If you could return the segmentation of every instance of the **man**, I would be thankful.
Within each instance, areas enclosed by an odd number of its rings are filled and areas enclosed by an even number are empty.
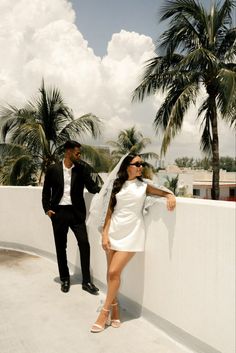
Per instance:
[[[64,159],[60,164],[54,164],[49,167],[46,173],[45,178],[42,195],[42,202],[45,213],[49,216],[52,222],[59,272],[61,283],[61,290],[66,293],[70,288],[70,278],[66,252],[67,242],[67,234],[70,227],[73,232],[78,243],[80,254],[82,277],[82,289],[92,294],[96,294],[100,290],[91,282],[90,273],[90,247],[85,223],[86,211],[83,194],[85,186],[90,193],[95,193],[99,192],[100,188],[96,182],[92,178],[88,168],[85,163],[79,163],[81,152],[80,153],[81,144],[71,140],[66,142],[64,146],[65,150]]]

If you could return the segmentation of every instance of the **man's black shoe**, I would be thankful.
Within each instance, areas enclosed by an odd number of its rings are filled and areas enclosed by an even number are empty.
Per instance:
[[[92,283],[88,282],[89,283],[83,283],[82,285],[82,289],[90,293],[90,294],[94,294],[92,295],[98,294],[99,289]]]
[[[61,287],[61,291],[65,293],[69,292],[70,286],[70,281],[68,280],[64,280],[63,282],[62,280]]]

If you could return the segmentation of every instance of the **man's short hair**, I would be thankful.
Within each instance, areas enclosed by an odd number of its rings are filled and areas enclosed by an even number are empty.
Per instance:
[[[80,148],[81,146],[82,145],[78,142],[73,140],[69,140],[65,142],[64,147],[65,150],[72,149],[76,148],[74,147]]]

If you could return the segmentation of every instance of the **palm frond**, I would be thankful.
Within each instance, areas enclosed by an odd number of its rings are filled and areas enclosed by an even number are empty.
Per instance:
[[[27,147],[30,152],[31,150],[32,155],[40,155],[40,153],[42,157],[42,151],[47,152],[49,155],[49,150],[50,148],[43,129],[41,125],[42,124],[36,123],[38,122],[35,122],[31,123],[26,123],[21,126],[13,132],[11,140],[14,144],[16,144]]]
[[[175,71],[175,67],[180,63],[184,56],[176,54],[171,57],[172,58],[166,57],[155,57],[152,59],[147,61],[141,83],[139,85],[134,91],[132,95],[132,101],[143,101],[146,96],[153,95],[159,90],[165,91],[173,81],[178,75],[179,69]]]
[[[205,68],[211,67],[213,72],[213,70],[218,66],[219,62],[218,58],[210,51],[206,49],[202,48],[197,48],[197,49],[191,52],[182,59],[178,66],[179,70],[186,70],[203,72],[207,69]]]
[[[10,106],[4,107],[2,107],[0,112],[1,120],[1,133],[3,141],[5,141],[10,134],[10,139],[13,132],[14,133],[18,128],[19,127],[29,121],[32,120],[32,115],[25,109],[19,109],[13,106],[8,105]]]
[[[58,136],[58,139],[60,142],[69,139],[80,137],[82,134],[89,133],[95,138],[97,138],[101,133],[100,127],[102,124],[101,120],[96,116],[92,114],[86,114],[76,119],[69,123],[63,128]]]
[[[140,153],[140,157],[144,160],[146,161],[150,159],[154,159],[158,160],[159,159],[159,155],[157,153],[153,152],[142,152],[144,153]]]
[[[0,164],[0,184],[7,185],[35,185],[37,181],[36,179],[37,173],[39,166],[39,162],[37,158],[33,158],[29,151],[21,146],[12,144],[0,144],[1,163]]]
[[[221,40],[217,54],[221,61],[228,62],[232,61],[235,59],[236,53],[236,28],[234,28],[228,30],[225,35],[221,34],[222,36],[222,40]]]
[[[218,82],[218,88],[217,105],[221,113],[222,117],[226,119],[227,121],[227,116],[230,116],[230,113],[234,105],[235,107],[236,105],[235,95],[236,89],[236,71],[229,70],[225,68],[224,68],[219,71],[217,78]],[[231,124],[233,123],[231,119]]]
[[[134,147],[131,147],[131,152],[140,153],[147,145],[151,144],[151,139],[149,138],[142,138],[142,140],[141,141],[137,141],[135,145],[132,146]]]
[[[116,149],[122,148],[121,147],[120,143],[119,143],[115,141],[110,140],[106,142],[107,144]]]
[[[185,47],[189,49],[194,46],[198,46],[206,45],[208,41],[208,34],[205,30],[209,23],[209,19],[207,13],[203,7],[200,3],[194,0],[177,0],[173,1],[166,1],[161,10],[161,17],[160,22],[171,18],[171,22],[173,37],[168,36],[170,41],[169,46],[172,46],[172,41],[180,46]],[[174,29],[176,26],[176,33],[174,33]],[[184,30],[180,30],[182,26]]]
[[[176,52],[186,52],[186,49],[192,50],[194,48],[200,46],[200,37],[199,33],[192,23],[182,14],[172,22],[172,26],[162,34],[159,40],[160,43],[157,49],[158,52],[164,50],[167,56],[172,56]]]
[[[147,158],[158,158],[158,155],[153,152],[148,152],[144,153],[143,150],[147,145],[151,144],[151,139],[147,137],[144,137],[142,133],[140,131],[136,130],[135,126],[131,127],[131,128],[120,131],[118,135],[118,140],[116,141],[108,141],[107,143],[114,148],[111,154],[113,162],[112,166],[114,166],[118,161],[121,157],[127,153],[139,154],[140,156],[144,156],[145,160]]]
[[[218,28],[220,27],[224,27],[226,28],[232,25],[232,8],[236,6],[235,0],[225,0],[222,4],[222,5],[220,9],[220,4],[218,3],[215,5],[217,9],[216,13],[217,13],[216,19],[217,19]]]
[[[195,101],[199,88],[197,84],[194,83],[189,85],[182,87],[177,88],[173,87],[161,108],[156,116],[154,123],[157,130],[160,125],[164,130],[164,134],[161,149],[161,155],[165,154],[169,145],[171,141],[181,129],[183,121],[184,115],[189,107],[191,103],[195,102]]]
[[[40,95],[38,99],[34,102],[29,103],[30,106],[35,107],[37,114],[37,118],[43,127],[48,140],[50,140],[56,143],[58,133],[68,124],[68,121],[73,121],[73,116],[72,111],[68,108],[64,102],[61,94],[58,88],[51,88],[46,91],[44,84],[44,80],[40,89],[39,88]]]
[[[36,180],[37,166],[34,162],[31,156],[25,155],[23,155],[18,158],[12,166],[9,178],[10,185],[17,185],[19,186],[36,184]]]
[[[93,146],[83,144],[81,150],[82,154],[82,158],[87,162],[91,164],[96,172],[107,172],[109,168],[111,161],[108,155],[99,149]]]
[[[203,7],[197,1],[193,0],[167,0],[169,1],[165,1],[165,3],[161,8],[160,13],[160,17],[161,15],[160,21],[163,21],[168,19],[172,17],[179,16],[179,14],[184,14],[186,17],[195,18],[199,21],[201,20],[201,13],[205,14],[205,11]]]

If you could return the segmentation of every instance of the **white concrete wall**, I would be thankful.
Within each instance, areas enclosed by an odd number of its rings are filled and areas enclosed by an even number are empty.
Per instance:
[[[225,353],[234,353],[235,331],[235,203],[229,202],[178,198],[176,211],[170,213],[166,209],[164,200],[159,200],[157,204],[152,207],[145,219],[147,227],[147,240],[145,253],[136,254],[125,270],[121,287],[121,304],[129,310],[142,314],[148,319],[162,328],[174,338],[194,348],[197,352],[212,353],[220,352]],[[52,231],[50,221],[44,214],[41,205],[41,188],[23,187],[0,187],[0,246],[11,247],[18,249],[32,250],[38,253],[55,259],[55,254]],[[105,285],[105,257],[99,243],[99,235],[90,233],[91,255],[91,265],[94,278]],[[69,238],[68,250],[70,262],[78,267],[79,258],[75,240],[71,234]],[[91,197],[88,193],[86,198],[88,203]]]

